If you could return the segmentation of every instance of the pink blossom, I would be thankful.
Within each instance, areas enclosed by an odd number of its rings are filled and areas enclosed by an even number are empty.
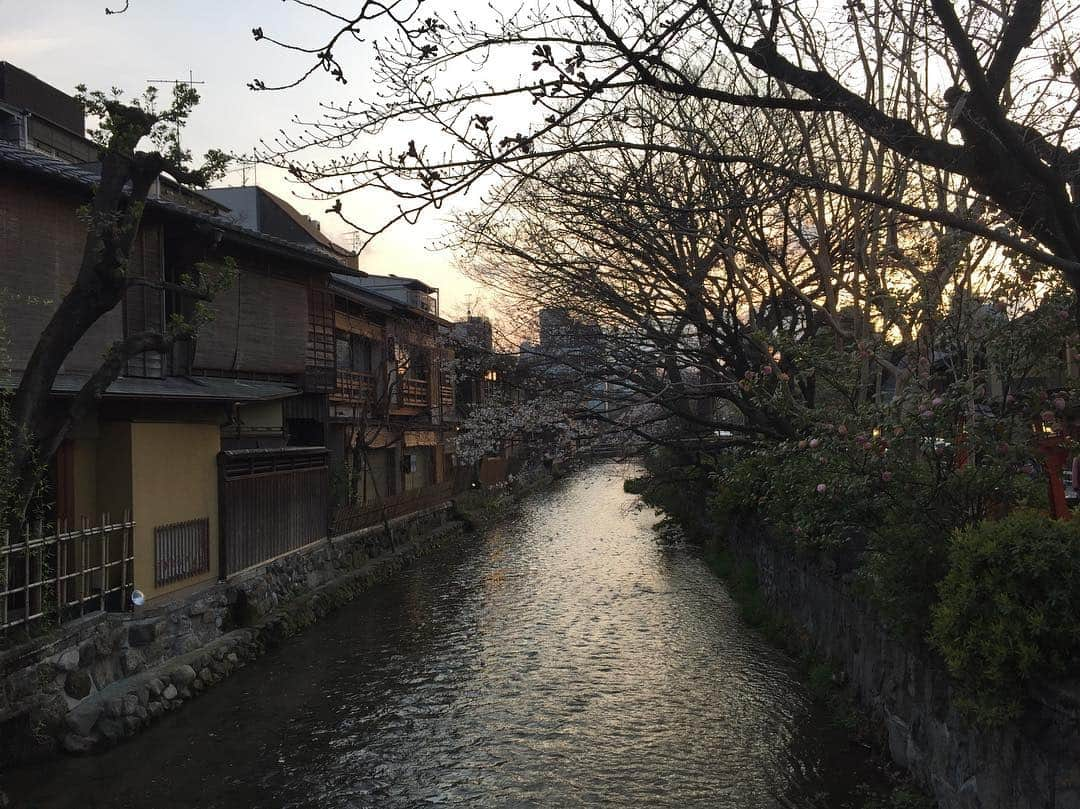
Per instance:
[[[1065,409],[1067,403],[1065,399],[1061,397],[1055,398],[1053,403],[1055,408],[1060,411]]]
[[[767,365],[762,368],[761,373],[767,377],[773,373],[773,368]]]
[[[809,444],[810,448],[815,449],[820,446],[820,440],[816,438],[810,440]]]
[[[827,490],[827,485],[824,483],[819,483],[816,487],[816,491],[820,494],[824,494]]]
[[[1059,309],[1058,312],[1059,317],[1064,320],[1069,318],[1069,313],[1067,309]]]
[[[936,408],[936,407],[940,407],[944,403],[944,399],[941,397],[936,397],[931,401],[931,405]]]
[[[1008,394],[1005,401],[1007,405],[1011,405],[1015,403],[1016,399],[1013,394]]]
[[[887,482],[891,481],[892,477],[892,473],[887,470],[881,473],[881,478],[883,482]]]
[[[934,414],[931,410],[923,410],[920,414],[921,417],[925,419],[932,418]]]
[[[837,433],[842,436],[846,435],[848,431],[845,425],[842,424],[837,427]]]
[[[1054,417],[1054,412],[1047,410],[1040,412],[1040,417],[1043,422],[1048,424],[1053,421]]]

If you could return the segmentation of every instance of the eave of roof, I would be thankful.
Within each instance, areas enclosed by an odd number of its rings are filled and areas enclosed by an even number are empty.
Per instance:
[[[431,295],[439,290],[427,284],[419,279],[408,277],[403,277],[391,275],[379,275],[367,274],[373,283],[369,284],[367,288],[377,289],[381,286],[390,287],[401,286],[418,291],[424,292]],[[378,283],[385,280],[385,284]]]
[[[145,399],[176,401],[239,402],[273,401],[300,395],[300,387],[283,383],[212,377],[190,377],[170,376],[161,379],[130,377],[121,377],[113,382],[106,391],[104,399]],[[75,396],[89,377],[87,373],[62,373],[57,375],[51,390],[55,396]],[[18,384],[18,377],[9,373],[0,377],[0,387],[13,388]]]
[[[357,302],[370,306],[383,312],[391,312],[402,308],[399,302],[385,296],[376,294],[371,290],[356,283],[357,275],[345,273],[331,273],[329,281],[330,290]]]
[[[147,200],[148,208],[176,218],[208,225],[220,230],[229,241],[273,253],[333,272],[351,269],[322,251],[249,229],[215,216],[167,200],[152,198]],[[0,166],[80,188],[89,191],[97,184],[99,178],[93,171],[44,154],[20,148],[0,141]],[[351,270],[354,274],[361,271]]]

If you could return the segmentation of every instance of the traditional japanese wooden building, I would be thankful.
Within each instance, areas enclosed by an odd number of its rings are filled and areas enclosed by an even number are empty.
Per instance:
[[[0,630],[29,620],[41,606],[47,569],[55,569],[59,600],[69,612],[122,608],[137,587],[149,600],[225,578],[329,536],[424,506],[446,479],[445,432],[453,420],[453,390],[443,375],[437,291],[415,280],[366,275],[357,268],[356,256],[324,236],[314,222],[271,193],[257,187],[193,193],[162,176],[146,206],[129,271],[134,280],[123,303],[101,317],[67,358],[51,392],[57,409],[78,392],[113,343],[136,331],[163,330],[174,316],[190,317],[194,303],[182,280],[227,257],[236,267],[229,283],[204,304],[210,316],[192,339],[133,358],[106,392],[94,416],[75,426],[49,468],[45,534],[32,544],[0,543],[0,569],[25,571],[0,583]],[[96,147],[84,138],[82,112],[75,100],[10,65],[0,65],[0,387],[15,388],[38,337],[77,274],[86,234],[78,210],[90,200],[97,180]]]

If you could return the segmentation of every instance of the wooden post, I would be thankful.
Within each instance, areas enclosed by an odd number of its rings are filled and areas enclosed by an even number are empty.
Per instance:
[[[127,558],[129,513],[125,510],[123,517],[121,531],[120,568],[120,611],[125,611],[130,608],[130,604],[127,594],[127,567],[128,563]]]
[[[3,563],[0,567],[0,594],[0,634],[6,634],[6,630],[8,619],[7,607],[8,599],[7,592],[10,586],[9,567],[10,569],[10,548],[8,531],[5,529],[0,536],[3,542],[2,552],[3,558]]]
[[[1055,519],[1069,520],[1071,514],[1066,499],[1062,474],[1062,470],[1068,454],[1066,448],[1062,444],[1061,437],[1056,435],[1043,438],[1039,443],[1039,449],[1044,459],[1043,463],[1047,473],[1051,516]]]
[[[56,569],[55,574],[55,582],[54,599],[56,604],[57,614],[57,626],[63,623],[63,604],[64,600],[61,596],[62,576],[62,567],[63,549],[61,536],[66,535],[66,529],[62,534],[60,530],[60,524],[58,521],[55,545],[55,565]],[[67,528],[66,521],[63,528]]]
[[[225,461],[226,457],[223,453],[219,453],[217,458],[218,468],[218,558],[219,566],[218,577],[219,581],[225,581],[229,573],[228,566],[228,555],[227,542],[231,528],[229,521],[230,515],[227,500],[227,491]]]
[[[29,524],[26,524],[24,532],[24,575],[25,575],[23,587],[24,597],[24,626],[28,625],[31,612],[30,607],[30,543],[31,529]]]
[[[106,514],[102,514],[100,525],[101,545],[100,568],[100,584],[99,603],[101,612],[105,612],[106,608],[106,598],[107,582],[106,573],[107,569],[106,564],[106,560],[108,548],[107,533],[105,528],[108,524],[108,518]]]

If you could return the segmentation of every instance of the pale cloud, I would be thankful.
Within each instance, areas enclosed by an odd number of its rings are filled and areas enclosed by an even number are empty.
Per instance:
[[[0,36],[0,60],[7,61],[21,65],[32,60],[39,60],[47,55],[55,53],[71,47],[72,39],[66,36],[24,36],[7,34]]]

